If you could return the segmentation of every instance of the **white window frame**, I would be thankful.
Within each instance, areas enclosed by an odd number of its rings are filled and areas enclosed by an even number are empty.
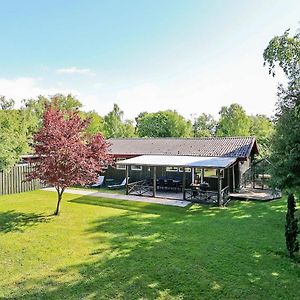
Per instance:
[[[134,171],[142,171],[142,166],[140,165],[131,165],[131,170]]]
[[[178,172],[178,167],[174,167],[171,166],[167,167],[166,168],[166,172]]]
[[[206,169],[204,167],[204,177],[207,178],[217,178],[218,176],[217,175],[207,176],[206,176],[205,172],[206,174],[205,170],[218,170],[216,168]],[[224,169],[220,169],[220,172],[221,178],[224,178]]]
[[[116,165],[116,169],[121,170],[125,170],[126,169],[126,165],[121,165],[117,163],[118,161],[122,161],[126,159],[124,158],[116,158]]]
[[[187,167],[185,168],[185,172],[189,172],[187,173],[191,172],[191,168]],[[179,170],[179,172],[183,172],[183,167],[180,167]]]

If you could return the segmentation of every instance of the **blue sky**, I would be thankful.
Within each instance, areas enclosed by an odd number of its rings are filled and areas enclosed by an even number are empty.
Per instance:
[[[261,113],[272,115],[276,98],[276,85],[283,77],[271,78],[263,66],[262,53],[272,37],[283,33],[289,27],[293,32],[300,27],[300,1],[228,1],[157,0],[65,1],[61,0],[51,1],[8,1],[0,0],[1,5],[0,14],[0,95],[14,98],[20,102],[21,98],[35,97],[40,94],[49,95],[59,92],[76,94],[83,103],[86,110],[95,110],[103,115],[111,109],[114,102],[119,104],[125,112],[126,117],[132,118],[142,111],[156,111],[160,109],[175,109],[188,118],[204,112],[217,116],[221,106],[236,102],[242,104],[249,114]]]

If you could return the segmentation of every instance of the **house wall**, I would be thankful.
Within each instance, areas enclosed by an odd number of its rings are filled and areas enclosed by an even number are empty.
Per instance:
[[[241,179],[242,175],[250,166],[250,160],[248,160],[243,162],[239,161],[233,166],[229,168],[224,170],[224,176],[222,179],[222,188],[229,186],[230,192],[234,192],[234,185],[235,189],[239,189],[241,184]],[[142,170],[132,170],[129,165],[129,175],[130,179],[129,182],[133,182],[146,179],[153,178],[153,168],[144,166],[143,165]],[[113,179],[117,182],[121,182],[125,178],[126,174],[125,169],[119,169],[109,166],[103,175],[105,175],[105,179]],[[166,171],[166,167],[156,167],[156,173],[157,178],[162,177],[173,179],[177,179],[182,180],[183,176],[183,172],[176,172]],[[217,190],[218,185],[218,181],[217,177],[204,177],[204,180],[209,183],[211,190]],[[186,180],[188,186],[192,181],[192,172],[186,172]],[[235,174],[233,179],[233,168]],[[232,183],[235,178],[235,185]]]
[[[132,170],[130,166],[129,167],[129,174],[130,180],[128,181],[132,182],[150,178],[153,178],[153,168],[151,167],[142,166],[142,170]],[[121,181],[124,179],[126,175],[126,171],[121,169],[117,169],[116,167],[108,167],[108,168],[103,175],[104,175],[106,179],[113,179],[116,181]],[[160,166],[156,167],[156,174],[157,178],[162,177],[170,178],[171,179],[177,179],[182,180],[183,176],[183,172],[172,172],[166,171],[166,167],[158,167]],[[186,172],[186,179],[189,184],[191,183],[191,172]]]

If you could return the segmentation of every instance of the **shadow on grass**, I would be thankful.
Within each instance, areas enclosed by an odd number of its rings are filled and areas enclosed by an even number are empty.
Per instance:
[[[32,278],[20,283],[18,291],[10,298],[36,299],[184,299],[242,298],[255,299],[267,298],[271,295],[276,298],[286,298],[293,299],[292,295],[297,295],[297,277],[299,270],[291,266],[281,257],[269,251],[278,244],[278,231],[274,225],[282,225],[278,218],[283,216],[279,205],[272,206],[263,204],[236,204],[226,209],[214,208],[197,205],[187,208],[166,207],[158,205],[107,199],[94,199],[90,197],[82,197],[69,202],[121,209],[125,211],[118,215],[96,219],[90,223],[85,233],[98,244],[81,263],[56,270],[53,275],[42,278]],[[78,274],[70,279],[64,279],[69,274]]]
[[[22,232],[27,228],[36,225],[40,223],[48,222],[51,216],[46,216],[41,214],[17,212],[13,210],[9,210],[11,211],[0,212],[0,232],[6,233],[14,231],[18,231]]]

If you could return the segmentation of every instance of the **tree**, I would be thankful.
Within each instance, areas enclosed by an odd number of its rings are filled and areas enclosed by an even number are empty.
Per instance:
[[[136,136],[136,132],[135,127],[132,120],[126,119],[123,123],[123,137],[134,137]]]
[[[82,107],[82,103],[74,96],[70,94],[66,96],[62,94],[58,94],[48,97],[38,96],[37,99],[23,99],[23,105],[22,109],[29,123],[29,130],[31,134],[35,133],[41,128],[43,119],[43,115],[45,111],[46,107],[51,106],[63,111],[77,111]]]
[[[29,174],[29,179],[37,178],[46,183],[55,187],[57,191],[58,197],[56,210],[54,214],[58,216],[60,209],[60,204],[63,193],[66,187],[78,184],[83,185],[95,181],[99,172],[106,166],[111,163],[111,158],[108,152],[109,145],[100,134],[89,137],[84,134],[89,121],[87,119],[82,120],[77,111],[63,111],[53,107],[49,107],[45,112],[43,118],[43,126],[40,130],[34,137],[34,147],[36,158],[34,171]]]
[[[196,118],[195,119],[193,124],[193,128],[194,136],[197,137],[210,137],[214,135],[217,123],[215,119],[214,119],[212,115],[203,113]]]
[[[289,194],[287,202],[287,206],[286,223],[285,228],[286,246],[288,250],[290,257],[294,257],[294,253],[299,251],[299,243],[297,240],[297,236],[299,232],[298,227],[298,220],[295,216],[296,208],[296,202],[293,194]]]
[[[264,52],[264,56],[265,64],[268,65],[270,74],[275,75],[275,69],[278,64],[284,72],[288,80],[287,86],[280,85],[278,88],[278,99],[276,104],[275,127],[275,132],[271,142],[272,150],[272,154],[270,158],[273,165],[273,183],[281,188],[291,189],[295,191],[300,184],[300,34],[290,37],[288,30],[281,36],[277,36],[272,39]]]
[[[258,114],[254,116],[250,116],[250,135],[255,137],[259,145],[260,155],[260,156],[265,157],[270,155],[270,144],[271,138],[274,132],[274,125],[270,118],[264,115],[262,115]]]
[[[270,158],[273,165],[272,172],[273,184],[281,188],[287,189],[290,193],[288,199],[288,207],[285,230],[286,244],[290,256],[293,256],[295,252],[299,251],[299,244],[297,241],[297,235],[299,232],[297,225],[297,221],[294,217],[295,207],[294,193],[299,191],[300,179],[300,32],[293,36],[289,36],[289,29],[281,36],[275,36],[269,43],[263,54],[265,63],[269,68],[269,73],[275,76],[275,70],[278,65],[284,72],[288,80],[287,86],[280,85],[278,88],[278,100],[276,105],[275,126],[275,133],[272,140],[272,154]]]
[[[23,120],[22,113],[18,110],[0,110],[0,171],[9,169],[12,166],[19,160],[20,155],[26,153],[29,149],[27,139],[27,125]]]
[[[250,136],[250,120],[242,106],[238,104],[234,103],[229,106],[230,107],[223,106],[219,112],[220,118],[217,127],[216,136]]]
[[[106,135],[106,137],[110,138],[125,137],[131,137],[136,136],[135,132],[135,128],[133,124],[133,121],[126,119],[124,122],[123,119],[124,113],[117,104],[114,104],[113,109],[112,111],[107,114],[104,118],[105,123],[104,124],[104,128]]]
[[[13,99],[6,99],[5,96],[0,96],[0,109],[3,110],[12,110],[14,108],[15,102]]]
[[[77,111],[82,108],[83,105],[82,104],[74,95],[70,94],[69,94],[66,96],[62,94],[56,94],[50,97],[50,104],[51,102],[53,106],[60,110],[64,111]]]
[[[190,121],[186,121],[184,117],[179,114],[175,111],[168,110],[166,111],[161,111],[154,113],[143,113],[139,119],[138,117],[137,127],[137,131],[140,137],[190,137],[192,134],[192,125]]]
[[[80,112],[80,116],[84,119],[89,119],[89,123],[86,129],[87,134],[92,135],[96,135],[94,134],[100,133],[104,136],[106,136],[105,130],[104,126],[105,128],[104,118],[94,111],[89,111],[91,112]]]

